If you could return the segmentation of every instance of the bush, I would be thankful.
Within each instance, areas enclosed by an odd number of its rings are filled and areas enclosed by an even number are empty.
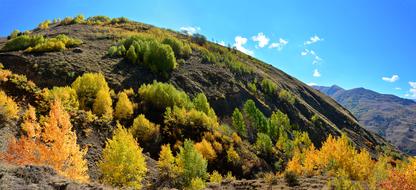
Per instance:
[[[277,85],[272,81],[268,79],[263,79],[261,83],[261,85],[263,92],[264,92],[269,95],[273,95],[275,94],[277,89]]]
[[[159,175],[161,178],[162,179],[170,181],[174,180],[177,177],[178,173],[178,166],[176,165],[175,158],[173,155],[169,144],[165,145],[163,145],[161,146],[161,150],[159,154],[159,159],[157,163],[157,166],[159,171]]]
[[[256,84],[255,82],[251,82],[247,84],[248,89],[253,93],[257,93],[257,89]]]
[[[191,40],[195,43],[196,43],[201,46],[205,44],[207,41],[206,37],[204,35],[196,33],[197,34],[193,34]]]
[[[238,108],[235,108],[235,109],[232,115],[232,124],[233,128],[237,130],[240,135],[245,136],[247,135],[245,122],[242,114]]]
[[[134,119],[132,127],[130,128],[130,132],[132,133],[134,137],[142,142],[149,142],[158,138],[160,129],[159,126],[151,122],[147,119],[145,117],[143,114],[140,114]]]
[[[188,108],[193,106],[188,96],[185,92],[177,90],[173,85],[154,81],[152,84],[144,84],[139,88],[138,92],[144,103],[146,103],[151,106],[161,110],[165,110],[168,106],[172,108],[175,106]]]
[[[19,108],[15,101],[6,95],[4,91],[0,90],[0,118],[3,120],[13,119],[17,119],[18,118]]]
[[[286,90],[282,89],[283,90],[280,90],[279,94],[279,98],[293,105],[296,101],[296,99],[293,94]]]
[[[138,59],[138,57],[136,53],[135,47],[134,46],[130,46],[126,54],[126,58],[132,63],[136,63]]]
[[[230,164],[231,163],[235,165],[238,165],[240,162],[240,158],[239,154],[235,151],[233,146],[229,146],[231,147],[227,150],[227,160]]]
[[[188,190],[201,190],[205,189],[206,185],[204,180],[198,177],[192,179],[190,185],[184,189]]]
[[[114,115],[116,119],[123,120],[121,119],[126,119],[130,118],[133,114],[133,104],[129,99],[126,93],[124,92],[120,92],[118,95],[118,100],[116,104],[115,109]]]
[[[59,100],[65,109],[66,111],[70,111],[77,110],[79,106],[78,98],[75,90],[70,87],[66,86],[67,87],[54,87],[54,88],[50,90],[46,90],[43,92],[43,96],[47,101],[51,103],[55,101]]]
[[[178,155],[178,166],[182,169],[181,176],[180,176],[182,180],[185,185],[186,186],[190,185],[193,179],[195,178],[206,179],[207,175],[206,171],[207,169],[207,162],[203,157],[195,148],[193,142],[189,140],[185,140],[184,145],[184,146],[180,148],[180,151]]]
[[[270,138],[267,134],[262,133],[258,133],[257,136],[257,138],[255,144],[256,149],[262,154],[265,155],[270,155],[272,151],[273,147],[273,146],[272,142]]]
[[[113,116],[111,115],[113,114],[112,101],[111,97],[110,92],[103,89],[100,89],[97,93],[96,97],[93,104],[93,113],[100,117],[102,117],[107,120],[111,120]]]
[[[108,93],[110,89],[104,77],[105,76],[100,73],[86,73],[81,76],[78,77],[72,84],[72,88],[76,91],[78,98],[80,106],[80,109],[88,110],[92,109],[92,107],[93,103],[96,98],[98,92],[102,89]]]
[[[78,15],[73,19],[71,24],[80,24],[84,23],[85,17],[82,15]]]
[[[161,42],[164,44],[165,44],[169,45],[172,49],[174,53],[177,58],[188,58],[192,52],[192,50],[189,45],[189,44],[183,42],[175,38],[169,37],[171,38],[166,38]]]
[[[98,164],[103,176],[102,175],[103,182],[117,187],[124,188],[130,188],[141,189],[141,182],[145,175],[147,171],[146,165],[145,158],[142,153],[142,150],[133,137],[125,128],[119,124],[114,132],[112,139],[106,141],[106,145],[102,153],[102,160]]]
[[[24,50],[27,52],[42,52],[61,51],[69,47],[73,47],[78,46],[83,43],[81,40],[69,37],[65,35],[61,34],[53,38],[44,38],[43,36],[37,35],[32,36],[26,35],[22,35],[12,39],[8,41],[2,49],[4,51],[13,51]]]
[[[18,37],[21,32],[19,30],[15,29],[15,31],[14,29],[10,35],[9,35],[8,39],[13,39],[17,37]]]
[[[92,25],[97,25],[108,24],[112,21],[111,20],[108,16],[91,16],[93,17],[89,17],[86,21],[87,24]]]
[[[221,185],[222,181],[222,177],[223,179],[222,175],[215,170],[214,170],[210,176],[209,180],[212,184],[213,183]]]
[[[198,93],[192,101],[193,104],[196,110],[204,112],[207,115],[212,118],[216,120],[217,118],[217,117],[213,108],[211,108],[209,103],[204,93]]]
[[[2,49],[2,51],[13,51],[24,50],[30,47],[33,47],[38,44],[44,41],[44,40],[43,36],[37,35],[33,36],[25,35],[21,35],[8,40]]]
[[[145,52],[144,57],[144,62],[145,64],[152,72],[161,74],[163,76],[167,77],[167,76],[171,71],[177,67],[176,59],[174,53],[172,49],[169,45],[161,44],[155,42],[151,42],[148,47],[148,51]]]
[[[217,156],[215,151],[211,143],[204,139],[200,142],[195,144],[195,147],[197,151],[203,155],[203,157],[209,161],[211,161],[215,160]]]
[[[50,23],[50,20],[45,20],[45,21],[39,24],[38,27],[38,28],[43,30],[48,28]]]
[[[299,182],[297,174],[293,172],[287,171],[289,172],[285,172],[284,175],[285,182],[289,185],[287,186],[291,187],[298,186],[299,184]]]

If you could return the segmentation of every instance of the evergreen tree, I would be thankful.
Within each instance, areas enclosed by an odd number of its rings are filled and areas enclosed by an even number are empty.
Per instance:
[[[191,180],[198,177],[202,179],[206,179],[207,177],[207,160],[205,160],[201,154],[196,150],[192,141],[190,140],[185,140],[184,145],[184,146],[180,148],[180,151],[178,155],[178,165],[181,169],[181,176],[185,186],[188,186],[191,182]]]

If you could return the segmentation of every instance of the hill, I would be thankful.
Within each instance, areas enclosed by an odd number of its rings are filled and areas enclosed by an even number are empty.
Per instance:
[[[410,154],[415,155],[416,153],[416,141],[414,128],[416,125],[416,102],[411,100],[405,99],[392,95],[381,94],[364,88],[357,88],[349,90],[345,90],[337,86],[326,87],[320,86],[315,86],[313,87],[333,98],[343,106],[352,112],[363,125],[368,129],[384,137],[395,145],[401,150]]]
[[[190,185],[195,176],[183,176],[179,182],[161,179],[157,164],[162,145],[171,148],[176,156],[172,164],[190,170],[218,171],[223,175],[232,174],[239,178],[254,178],[264,172],[283,172],[294,156],[313,147],[321,147],[328,138],[331,144],[332,136],[339,137],[340,146],[352,144],[350,159],[361,149],[364,155],[356,159],[372,159],[384,154],[400,157],[396,149],[380,136],[362,127],[353,115],[334,100],[272,66],[229,47],[225,47],[208,41],[201,35],[188,35],[121,18],[93,17],[86,20],[81,16],[41,25],[36,29],[22,33],[17,32],[0,39],[0,60],[2,64],[0,90],[4,92],[1,100],[6,102],[2,111],[1,135],[5,137],[15,136],[24,140],[25,135],[47,151],[62,139],[55,136],[53,141],[45,140],[44,136],[51,138],[46,129],[40,131],[42,138],[35,138],[37,133],[28,131],[28,126],[36,132],[38,124],[44,128],[58,126],[50,131],[75,129],[75,135],[67,131],[64,136],[76,144],[70,150],[81,153],[87,148],[86,156],[89,175],[83,176],[94,181],[106,179],[105,170],[102,159],[108,159],[104,164],[111,164],[121,153],[106,147],[127,151],[136,152],[136,156],[123,160],[137,159],[138,163],[146,160],[147,174],[140,163],[137,170],[146,173],[145,186],[151,188]],[[205,180],[206,171],[189,171],[189,175],[194,175]],[[110,143],[126,143],[130,149],[123,149]],[[108,177],[120,177],[112,166]],[[136,140],[146,153],[141,157],[141,148],[133,149]],[[7,149],[7,138],[2,138],[2,150]],[[20,110],[10,109],[14,100]],[[70,175],[54,167],[64,175]],[[10,154],[15,154],[9,145]],[[113,155],[103,157],[102,153]],[[185,164],[199,164],[194,167]],[[12,162],[15,157],[8,155]],[[66,143],[59,146],[70,146]],[[127,128],[127,133],[121,125]]]

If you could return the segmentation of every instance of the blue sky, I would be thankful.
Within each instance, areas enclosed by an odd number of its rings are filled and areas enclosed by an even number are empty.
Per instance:
[[[14,29],[24,30],[32,29],[45,19],[61,18],[82,14],[86,16],[105,15],[112,17],[124,16],[131,19],[161,27],[179,30],[183,27],[194,28],[200,33],[204,34],[208,39],[236,46],[240,49],[282,70],[306,83],[314,83],[320,85],[329,85],[336,84],[347,89],[358,87],[363,87],[383,93],[393,94],[403,97],[416,98],[416,61],[416,1],[406,0],[348,0],[317,1],[303,0],[270,1],[190,0],[167,1],[155,0],[144,1],[138,0],[121,0],[117,1],[105,0],[0,0],[0,36],[6,36]]]

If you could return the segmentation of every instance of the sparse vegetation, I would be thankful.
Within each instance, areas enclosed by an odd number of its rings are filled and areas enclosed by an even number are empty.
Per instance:
[[[279,95],[278,93],[279,98],[293,105],[296,101],[296,100],[295,96],[288,91],[283,89],[281,91],[280,89]]]
[[[8,41],[2,49],[2,51],[16,51],[23,50],[27,52],[43,52],[62,51],[66,49],[66,48],[79,46],[82,42],[81,40],[69,37],[65,35],[61,34],[55,37],[51,38],[45,38],[39,35],[35,35],[31,36],[25,34],[13,38]]]

